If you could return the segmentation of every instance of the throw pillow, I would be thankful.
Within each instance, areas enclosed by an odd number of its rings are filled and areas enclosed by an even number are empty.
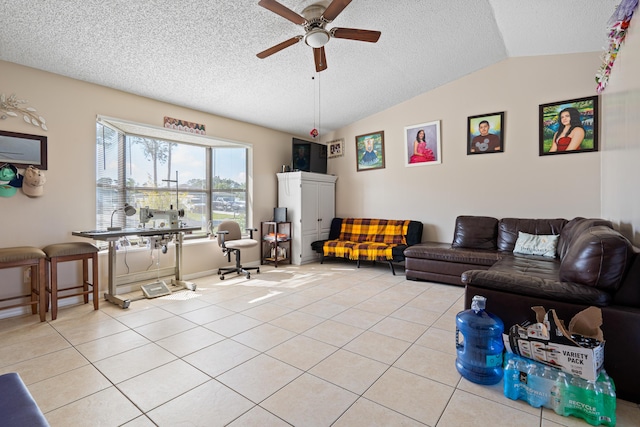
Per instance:
[[[513,252],[516,253],[531,255],[541,255],[547,257],[556,257],[556,251],[559,235],[535,235],[522,232],[518,232],[518,237]]]
[[[498,222],[497,218],[480,216],[457,216],[452,247],[457,248],[466,248],[496,250],[496,239]]]

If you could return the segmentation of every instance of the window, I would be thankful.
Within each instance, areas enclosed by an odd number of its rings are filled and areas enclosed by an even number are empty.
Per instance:
[[[144,207],[161,210],[178,209],[182,215],[181,222],[189,226],[200,226],[203,235],[224,220],[236,220],[242,229],[246,228],[248,207],[247,172],[249,145],[216,140],[211,138],[157,128],[130,124],[112,119],[100,118],[96,126],[96,229],[105,229],[113,225],[125,228],[137,228],[140,224],[140,215],[127,216],[122,208],[126,202],[139,210]],[[160,227],[168,220],[160,216],[149,221],[145,227]]]

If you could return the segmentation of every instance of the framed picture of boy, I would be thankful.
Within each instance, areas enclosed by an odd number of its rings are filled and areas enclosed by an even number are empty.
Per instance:
[[[476,154],[482,154],[503,152],[504,148],[504,112],[497,112],[495,113],[485,114],[468,117],[468,130],[467,155]]]
[[[404,128],[405,154],[405,167],[439,164],[441,163],[440,121],[435,121],[409,126]]]

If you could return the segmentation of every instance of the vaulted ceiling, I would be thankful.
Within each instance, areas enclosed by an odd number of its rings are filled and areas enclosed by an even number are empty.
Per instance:
[[[382,31],[378,43],[332,38],[325,47],[328,69],[316,73],[312,48],[300,42],[264,59],[257,58],[256,53],[305,32],[302,27],[258,5],[258,0],[152,0],[0,0],[0,59],[175,104],[304,136],[315,126],[324,134],[503,60],[514,57],[601,51],[607,43],[606,25],[620,0],[353,0],[326,28],[343,27]],[[329,4],[331,0],[277,0],[283,5],[299,14],[308,6],[316,3]],[[12,89],[4,86],[0,76],[0,92],[10,94]]]

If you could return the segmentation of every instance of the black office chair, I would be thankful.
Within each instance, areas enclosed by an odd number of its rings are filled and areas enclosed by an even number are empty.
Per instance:
[[[231,260],[231,253],[235,251],[235,258],[236,262],[235,267],[223,267],[218,269],[218,274],[223,281],[226,274],[234,272],[239,275],[240,274],[246,275],[247,279],[251,279],[249,270],[257,270],[257,273],[261,273],[259,267],[243,267],[241,264],[241,251],[259,245],[258,241],[253,239],[253,232],[258,229],[247,229],[250,234],[250,238],[244,239],[242,237],[240,227],[238,223],[234,221],[224,221],[218,226],[217,237],[218,244],[222,248],[223,254],[227,255],[229,263]]]

